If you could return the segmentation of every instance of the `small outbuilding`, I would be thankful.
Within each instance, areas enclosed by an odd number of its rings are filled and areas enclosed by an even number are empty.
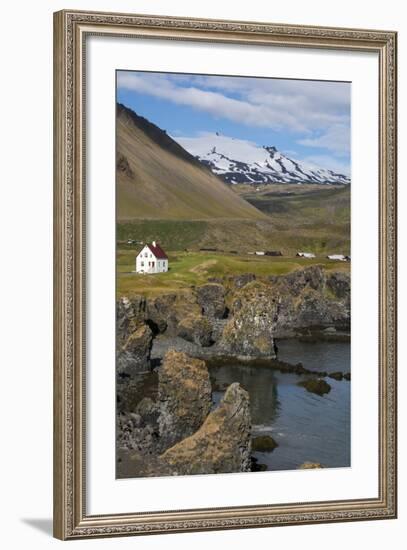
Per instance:
[[[341,261],[345,262],[350,260],[350,258],[351,257],[340,254],[335,254],[331,255],[328,255],[327,258],[331,260],[337,261]]]
[[[167,272],[169,266],[168,257],[165,252],[155,240],[150,244],[146,244],[136,257],[136,273],[153,274]]]
[[[298,257],[309,258],[314,258],[316,257],[314,253],[308,252],[299,252],[295,255]]]

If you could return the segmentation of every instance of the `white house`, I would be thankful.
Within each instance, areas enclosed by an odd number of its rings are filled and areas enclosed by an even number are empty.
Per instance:
[[[168,258],[166,254],[156,241],[154,241],[150,244],[146,244],[136,257],[136,273],[152,274],[166,272],[168,271]]]

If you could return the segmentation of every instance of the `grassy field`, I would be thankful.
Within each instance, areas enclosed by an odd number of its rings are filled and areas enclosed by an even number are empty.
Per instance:
[[[320,265],[327,270],[346,271],[350,270],[350,264],[346,263],[331,261],[323,257],[312,259],[308,259],[292,257],[269,257],[202,252],[188,252],[182,251],[169,253],[169,261],[170,269],[167,273],[151,275],[134,274],[136,251],[124,248],[119,248],[117,254],[117,291],[118,297],[139,294],[151,296],[166,292],[187,290],[193,285],[204,284],[210,277],[224,277],[237,275],[245,273],[254,273],[258,277],[283,274],[312,265]]]
[[[117,292],[119,296],[137,294],[151,295],[178,290],[186,290],[192,285],[204,284],[210,277],[226,277],[250,272],[259,277],[284,274],[311,265],[320,265],[329,270],[349,270],[350,264],[326,260],[326,255],[335,253],[350,254],[350,187],[278,184],[260,187],[233,186],[233,190],[267,216],[262,220],[221,219],[191,220],[142,219],[117,223]],[[149,242],[157,240],[169,255],[170,269],[168,273],[153,275],[138,275],[134,273],[136,256],[141,247],[140,242]],[[281,251],[282,257],[256,256],[248,253],[265,250]],[[314,260],[295,257],[298,251],[310,251],[318,255]],[[135,240],[138,244],[126,244],[128,239]],[[200,250],[203,248],[215,248],[214,252]]]
[[[129,250],[134,250],[134,246],[129,246],[125,244],[128,239],[146,242],[158,241],[166,251],[182,250],[186,248],[198,247],[203,234],[207,231],[208,221],[167,220],[137,220],[130,222],[117,223],[117,240],[119,241],[121,248],[126,248]]]
[[[129,222],[119,222],[117,226],[117,238],[122,248],[128,239],[146,242],[158,240],[166,251],[184,250],[197,251],[201,248],[215,248],[219,251],[228,253],[233,250],[241,254],[257,250],[280,250],[284,256],[294,256],[299,251],[309,251],[321,256],[335,253],[350,254],[350,187],[342,187],[310,185],[280,185],[266,186],[257,193],[256,188],[244,186],[236,186],[232,188],[265,215],[264,219],[254,220],[224,219],[202,220],[170,220],[140,219]]]
[[[253,188],[245,189],[240,186],[235,191],[257,208],[270,216],[281,224],[287,225],[287,215],[291,222],[294,218],[296,223],[326,225],[330,223],[337,225],[342,224],[347,225],[350,220],[350,186],[302,185],[284,185],[280,184],[266,187],[257,191]]]

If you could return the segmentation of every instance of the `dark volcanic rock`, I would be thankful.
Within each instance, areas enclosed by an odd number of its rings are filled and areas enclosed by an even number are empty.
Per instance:
[[[238,275],[230,278],[229,280],[232,282],[235,287],[239,289],[243,287],[256,279],[255,275],[251,273],[246,273],[244,274]]]
[[[269,279],[272,283],[285,287],[286,290],[289,290],[290,294],[298,297],[304,289],[308,287],[314,290],[319,290],[323,289],[325,276],[321,266],[311,266],[304,269],[300,269],[286,275],[280,276],[270,276]]]
[[[325,380],[321,379],[316,379],[312,378],[299,382],[298,385],[303,387],[309,392],[314,393],[321,396],[325,394],[330,392],[331,387]]]
[[[153,336],[151,330],[147,325],[143,324],[130,335],[117,356],[117,374],[132,376],[150,370],[150,357],[152,345],[152,340]]]
[[[201,313],[201,308],[198,304],[195,295],[191,292],[176,294],[164,294],[148,300],[147,305],[146,320],[154,327],[156,332],[165,333],[169,336],[177,336],[179,322],[187,316],[191,314],[198,315]]]
[[[133,178],[134,176],[133,170],[131,168],[129,164],[128,160],[124,155],[120,154],[119,153],[116,163],[117,171],[122,172],[128,176],[129,178]]]
[[[140,417],[145,424],[149,424],[158,429],[158,425],[159,409],[158,403],[154,401],[148,397],[144,397],[138,404],[136,408],[136,412]]]
[[[186,340],[205,347],[211,345],[212,341],[212,325],[206,317],[199,315],[190,314],[178,323],[177,335]]]
[[[278,320],[276,324],[276,336],[280,337],[293,335],[299,330],[306,328],[313,328],[335,327],[348,329],[350,325],[350,275],[345,273],[332,273],[327,275],[321,267],[317,266],[308,267],[283,276],[270,276],[269,280],[279,305]]]
[[[143,454],[152,454],[157,452],[158,434],[156,427],[150,424],[146,424],[143,420],[141,416],[135,413],[119,413],[117,420],[117,448],[122,450],[126,449],[130,450],[137,451]]]
[[[259,463],[256,457],[251,456],[251,470],[252,472],[256,472],[267,471],[267,469],[268,469],[266,464]]]
[[[337,298],[342,299],[346,298],[346,299],[350,298],[350,278],[349,274],[341,272],[336,272],[328,275],[326,280],[326,284],[328,288]]]
[[[178,475],[238,472],[250,471],[251,467],[250,454],[251,450],[250,437],[251,423],[249,405],[249,395],[238,383],[234,383],[228,387],[223,399],[218,407],[209,414],[202,426],[197,432],[167,450],[161,457],[162,461],[173,468]]]
[[[147,456],[143,452],[135,450],[123,448],[119,448],[117,453],[118,459],[116,471],[118,478],[151,477],[175,475],[172,467],[166,464],[160,459],[159,455],[151,454]]]
[[[211,385],[208,370],[203,360],[191,358],[183,352],[167,351],[159,371],[158,399],[160,408],[160,414],[158,419],[160,439],[160,444],[162,449],[168,448],[184,438],[189,436],[199,429],[209,413],[211,406]]]
[[[278,305],[271,294],[268,286],[262,283],[253,283],[243,288],[237,295],[232,306],[233,317],[227,322],[218,345],[223,354],[243,357],[276,358],[275,346],[273,337],[278,311]]]
[[[279,445],[272,437],[267,435],[257,436],[252,439],[252,452],[270,452],[274,450]]]
[[[341,381],[343,378],[343,373],[338,371],[337,372],[333,372],[328,374],[329,377],[338,381]]]
[[[140,325],[144,323],[146,308],[146,299],[141,296],[135,296],[130,299],[126,297],[119,299],[117,303],[116,315],[117,325],[116,323],[117,341],[118,347],[122,347],[128,338]]]
[[[203,314],[206,316],[220,319],[224,317],[226,309],[225,300],[225,289],[222,284],[210,283],[201,286],[196,289],[197,299],[198,303],[202,308]]]

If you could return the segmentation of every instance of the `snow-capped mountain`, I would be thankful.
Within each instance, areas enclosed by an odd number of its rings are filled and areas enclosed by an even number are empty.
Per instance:
[[[213,173],[221,177],[225,182],[233,184],[240,183],[254,184],[271,183],[311,183],[334,184],[350,184],[350,178],[346,175],[302,161],[292,159],[278,151],[275,147],[259,146],[252,142],[216,134],[207,134],[197,137],[172,137],[187,151],[211,169]]]

